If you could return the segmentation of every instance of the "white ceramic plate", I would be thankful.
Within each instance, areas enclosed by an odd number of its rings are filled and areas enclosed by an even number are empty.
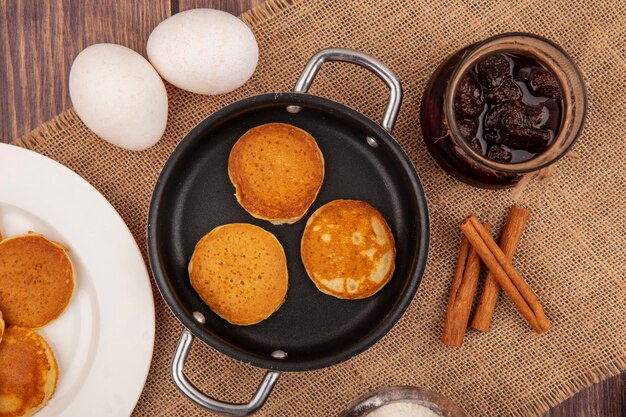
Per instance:
[[[146,267],[138,247],[125,223],[109,202],[88,183],[68,168],[40,154],[7,144],[0,144],[0,229],[5,236],[23,234],[30,230],[38,232],[68,248],[76,273],[76,291],[67,309],[57,320],[37,331],[46,338],[54,351],[60,370],[56,391],[50,402],[38,413],[37,417],[72,416],[127,416],[131,414],[145,383],[152,356],[155,326],[153,296]]]

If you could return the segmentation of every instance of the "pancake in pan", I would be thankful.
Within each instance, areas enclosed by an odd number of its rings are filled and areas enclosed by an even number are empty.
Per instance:
[[[0,242],[0,309],[3,313],[5,322],[9,325],[16,325],[31,328],[41,327],[55,319],[63,312],[69,303],[74,291],[75,284],[73,266],[65,248],[59,244],[46,239],[43,235],[32,233],[7,238]]]
[[[366,202],[355,200],[335,200],[326,204],[313,213],[307,222],[301,242],[301,256],[307,273],[318,289],[326,294],[343,299],[359,299],[371,296],[385,286],[392,276],[395,265],[395,246],[393,234],[383,216],[374,208]]]
[[[235,196],[242,207],[254,217],[269,221],[274,224],[294,223],[304,216],[315,199],[321,187],[324,177],[324,159],[315,139],[307,132],[292,125],[280,123],[268,123],[249,130],[236,142],[231,151],[228,163],[228,174],[236,190]]]
[[[0,346],[0,417],[13,417],[32,416],[48,402],[54,392],[58,376],[58,367],[52,351],[47,342],[33,330],[16,326],[8,326]]]
[[[196,246],[188,268],[191,284],[210,309],[233,325],[252,325],[264,320],[277,310],[285,301],[288,285],[288,275],[286,257],[283,248],[274,235],[257,226],[243,223],[236,223],[217,227],[200,239]]]

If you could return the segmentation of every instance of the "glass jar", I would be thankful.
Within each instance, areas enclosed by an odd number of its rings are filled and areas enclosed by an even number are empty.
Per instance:
[[[413,404],[430,411],[429,415],[432,414],[439,416],[452,417],[469,417],[466,412],[443,395],[429,389],[425,388],[406,386],[394,386],[390,387],[383,387],[365,394],[352,402],[338,417],[367,417],[372,414],[377,415],[376,409],[383,409],[388,406],[400,403]],[[385,414],[389,415],[391,410],[387,409]],[[413,407],[399,407],[406,409],[411,409]]]
[[[514,186],[521,178],[523,174],[539,170],[554,163],[566,153],[576,141],[583,128],[587,104],[585,85],[580,71],[570,58],[561,48],[544,38],[535,35],[523,33],[505,33],[466,47],[446,59],[433,74],[426,86],[421,105],[421,127],[425,143],[429,152],[442,169],[457,179],[471,185],[486,188],[504,188]],[[475,150],[461,135],[454,112],[454,100],[462,77],[486,57],[498,53],[519,55],[537,61],[554,75],[560,86],[562,94],[560,126],[556,130],[548,147],[530,159],[519,162],[498,162],[490,159]]]

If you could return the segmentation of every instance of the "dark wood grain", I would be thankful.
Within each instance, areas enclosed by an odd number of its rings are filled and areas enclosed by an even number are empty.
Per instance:
[[[237,15],[264,1],[262,0],[144,0],[131,1],[105,0],[91,2],[86,6],[80,7],[82,3],[78,0],[0,0],[0,93],[0,142],[7,142],[28,132],[71,106],[67,86],[67,80],[72,61],[77,54],[88,45],[101,42],[117,43],[131,48],[144,55],[148,35],[158,23],[173,13],[197,7],[217,8]]]
[[[622,417],[626,416],[626,372],[623,372],[619,375],[596,384],[582,391],[566,401],[557,406],[552,408],[544,417]]]
[[[195,8],[212,8],[227,11],[233,14],[238,15],[255,6],[265,2],[265,0],[175,0],[172,2],[173,6],[178,5],[178,9],[174,9],[177,11],[182,11]]]
[[[76,54],[90,44],[102,42],[118,43],[145,54],[145,46],[148,35],[156,25],[170,14],[170,0],[152,0],[128,1],[104,0],[89,2],[89,6],[81,7],[81,1],[61,0],[42,1],[36,0],[0,0],[0,93],[0,140],[5,142],[22,135],[71,106],[67,86],[69,70]]]
[[[128,1],[102,0],[91,2],[85,7],[81,1],[61,0],[42,1],[34,0],[0,0],[0,142],[7,142],[26,133],[71,106],[67,90],[67,79],[72,61],[78,52],[90,44],[101,42],[113,42],[127,46],[145,55],[145,44],[150,31],[162,20],[173,13],[197,7],[217,8],[237,15],[265,0],[146,0]],[[560,405],[551,409],[544,417],[626,417],[626,372],[582,391]]]

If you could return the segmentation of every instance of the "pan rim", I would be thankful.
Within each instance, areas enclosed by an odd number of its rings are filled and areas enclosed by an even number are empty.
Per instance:
[[[341,363],[363,352],[372,346],[388,333],[404,314],[412,302],[423,277],[429,252],[430,238],[430,226],[427,199],[419,176],[411,160],[391,134],[366,116],[349,107],[326,98],[305,93],[277,92],[258,95],[242,99],[221,108],[204,119],[189,132],[179,143],[167,159],[156,182],[149,207],[147,230],[148,257],[151,271],[159,292],[174,315],[184,327],[206,344],[232,359],[260,368],[277,371],[294,372],[307,371],[324,368]],[[368,128],[375,137],[382,140],[399,163],[406,174],[413,200],[417,209],[416,214],[419,227],[417,249],[413,262],[406,277],[410,281],[405,291],[398,298],[390,311],[383,320],[355,344],[339,353],[305,361],[282,361],[269,357],[261,357],[247,350],[224,341],[210,333],[189,314],[185,313],[185,304],[173,290],[165,270],[159,261],[160,257],[158,234],[156,224],[159,217],[160,205],[166,184],[169,177],[187,148],[196,142],[203,132],[237,111],[272,102],[278,102],[282,105],[297,105],[305,108],[330,109]]]

